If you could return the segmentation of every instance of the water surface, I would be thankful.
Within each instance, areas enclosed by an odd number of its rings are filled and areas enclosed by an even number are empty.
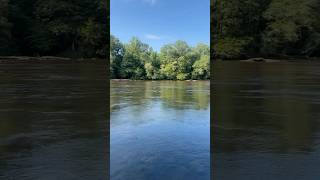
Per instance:
[[[25,179],[29,180],[42,179],[50,180],[63,179],[92,179],[103,180],[107,179],[107,150],[106,146],[107,138],[106,126],[107,120],[107,107],[108,99],[107,92],[108,84],[105,63],[64,63],[28,62],[22,63],[16,62],[0,63],[0,175],[0,179]]]
[[[210,123],[209,100],[210,94],[208,81],[186,82],[164,81],[111,81],[111,115],[110,124],[111,126],[110,155],[111,180],[196,180],[194,179],[206,180],[210,179]]]
[[[267,180],[271,179],[282,180],[312,180],[320,178],[320,138],[320,63],[310,62],[251,63],[247,62],[216,62],[213,69],[214,76],[212,97],[213,101],[213,142],[211,147],[213,151],[213,178],[217,180],[245,180],[252,179]]]

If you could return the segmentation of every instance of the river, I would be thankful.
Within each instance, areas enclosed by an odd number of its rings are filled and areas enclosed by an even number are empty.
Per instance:
[[[320,63],[314,62],[288,62],[266,63],[234,62],[215,62],[213,70],[214,75],[212,95],[213,112],[212,116],[213,127],[212,132],[213,144],[212,142],[213,162],[212,167],[213,179],[234,180],[245,180],[252,179],[267,180],[271,179],[282,180],[312,180],[320,177],[320,172],[318,168],[320,164],[320,83]]]
[[[320,176],[318,169],[320,160],[320,83],[320,63],[312,62],[286,62],[264,63],[236,62],[216,62],[214,66],[212,97],[213,111],[211,115],[213,126],[211,130],[213,160],[211,165],[213,178],[227,180],[266,179],[296,180],[301,179],[310,180]],[[106,127],[107,120],[108,82],[104,63],[12,63],[0,63],[0,179],[58,179],[62,177],[66,179],[107,179],[107,167],[108,155],[106,143],[108,141]],[[133,180],[156,179],[210,179],[210,93],[208,81],[111,81],[110,98],[111,125],[110,150],[110,174],[112,180],[129,179]]]
[[[209,81],[111,81],[111,88],[110,105],[111,111],[110,128],[110,171],[112,180],[177,180],[181,180],[210,179],[210,100]]]
[[[69,62],[12,62],[0,63],[0,175],[0,179],[45,179],[49,180],[60,179],[76,179],[92,179],[103,180],[107,179],[107,162],[108,158],[107,149],[107,125],[108,95],[107,91],[108,83],[106,72],[106,63],[100,62],[75,63]]]

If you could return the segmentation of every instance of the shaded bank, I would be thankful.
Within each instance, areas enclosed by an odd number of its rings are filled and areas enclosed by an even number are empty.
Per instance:
[[[28,56],[0,56],[0,62],[8,62],[12,63],[17,62],[15,63],[24,62],[87,62],[106,61],[106,59],[100,58],[71,58],[65,57],[47,56],[36,57]]]
[[[233,61],[250,62],[304,62],[302,61],[308,62],[319,61],[320,59],[319,57],[314,57],[310,58],[304,57],[300,58],[302,57],[282,57],[276,58],[272,57],[268,58],[257,57],[257,58],[240,59],[236,59],[228,60],[226,61]],[[219,59],[215,59],[215,61],[225,61],[227,60]]]
[[[141,81],[141,82],[145,81],[149,82],[147,81],[154,82],[158,81],[160,82],[162,81],[175,82],[183,81],[188,82],[199,82],[197,81],[202,82],[207,82],[211,81],[209,79],[207,80],[192,80],[194,79],[186,80],[168,80],[164,79],[152,80],[148,79],[150,80],[146,79],[148,80],[143,80],[127,79],[109,79],[112,81],[116,81],[114,82],[121,81]]]

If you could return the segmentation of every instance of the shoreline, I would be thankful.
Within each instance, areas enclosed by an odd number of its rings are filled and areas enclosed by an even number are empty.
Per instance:
[[[184,81],[189,82],[204,81],[210,81],[210,79],[200,80],[191,80],[193,79],[185,80],[171,80],[165,79],[153,80],[147,79],[143,80],[137,79],[138,80],[132,79],[110,79],[110,81],[114,81],[118,82],[125,81],[123,82],[132,81],[155,81],[153,82],[162,81],[182,81],[180,82]]]
[[[41,56],[37,57],[31,56],[0,56],[0,62],[39,62],[78,62],[93,62],[104,61],[107,59],[97,58],[71,58],[67,57],[51,56]]]
[[[233,62],[231,61],[238,62],[263,62],[267,63],[276,62],[305,62],[316,61],[320,61],[320,57],[314,57],[310,58],[304,57],[273,57],[266,58],[260,57],[253,57],[255,58],[241,59],[227,59],[229,60],[223,59],[217,59],[214,61],[224,61]]]

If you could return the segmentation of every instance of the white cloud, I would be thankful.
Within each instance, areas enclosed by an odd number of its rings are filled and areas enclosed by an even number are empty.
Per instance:
[[[153,34],[147,34],[144,36],[148,39],[153,40],[158,40],[162,38],[158,36]]]
[[[122,2],[129,3],[135,2],[148,4],[148,5],[152,6],[156,4],[158,0],[121,0]]]
[[[144,0],[145,2],[151,5],[155,5],[157,1],[158,0]]]

